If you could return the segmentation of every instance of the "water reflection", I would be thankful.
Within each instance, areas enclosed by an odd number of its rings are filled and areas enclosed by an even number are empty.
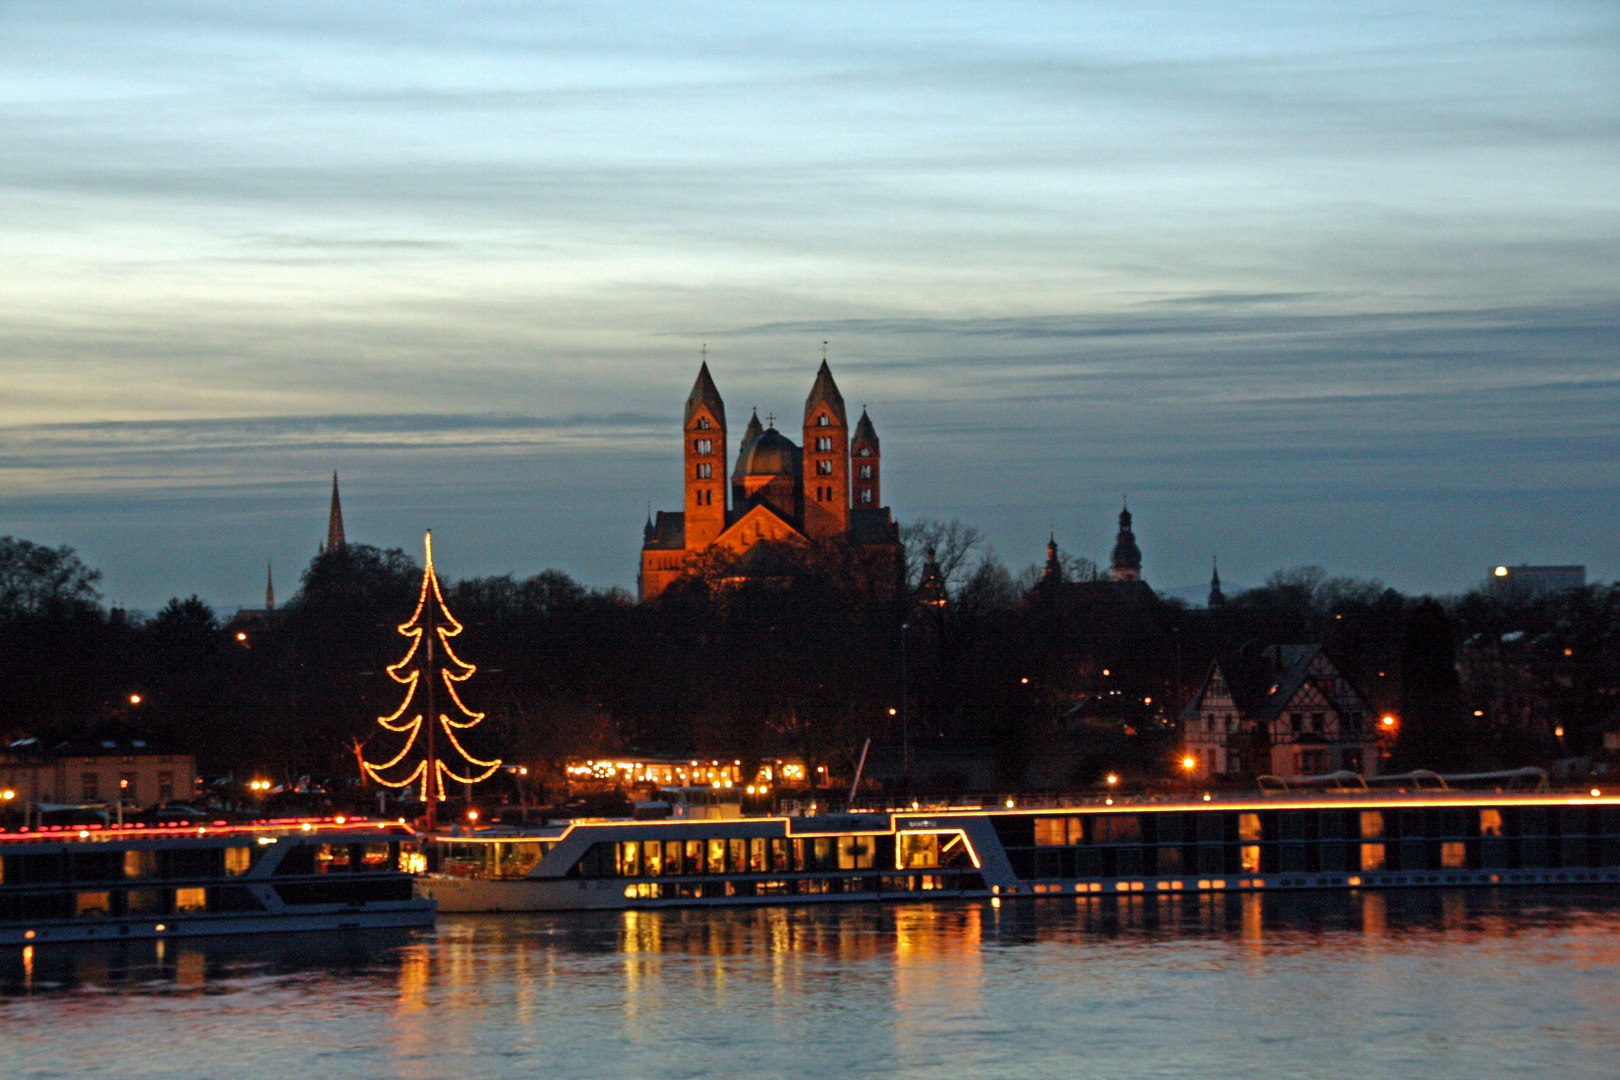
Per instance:
[[[7,1051],[10,1076],[51,1075],[76,1058],[116,1063],[126,1075],[217,1075],[224,1054],[234,1078],[278,1077],[305,1070],[332,1077],[367,1076],[693,1076],[744,1072],[756,1076],[1052,1076],[1082,1060],[1113,1075],[1200,1075],[1267,1064],[1302,1075],[1335,1075],[1350,1062],[1365,1075],[1506,1075],[1532,1060],[1574,1076],[1599,1075],[1620,1035],[1615,1006],[1620,956],[1620,897],[1605,891],[1410,890],[1381,893],[1195,894],[1047,897],[981,904],[751,908],[444,919],[435,931],[33,947],[0,953],[0,1024],[28,1035]]]

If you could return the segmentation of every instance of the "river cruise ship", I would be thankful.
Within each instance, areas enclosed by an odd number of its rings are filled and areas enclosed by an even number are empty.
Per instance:
[[[402,823],[335,818],[234,823],[222,821],[109,826],[53,826],[0,830],[0,946],[70,941],[162,938],[191,935],[429,926],[436,916],[433,901],[414,897],[410,873],[420,858],[414,833]]]
[[[962,808],[722,820],[582,821],[536,831],[430,837],[424,851],[427,872],[417,878],[418,894],[437,901],[441,911],[485,912],[968,897],[1200,892],[1239,890],[1382,888],[1409,886],[1620,883],[1620,798],[1600,792],[1429,792],[1265,795],[1039,807]]]

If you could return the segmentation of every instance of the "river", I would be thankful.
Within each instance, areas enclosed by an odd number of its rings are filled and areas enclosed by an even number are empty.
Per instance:
[[[42,947],[0,953],[0,1072],[11,1078],[71,1077],[344,1080],[351,1078],[845,1078],[1272,1077],[1613,1077],[1620,1074],[1620,893],[1598,890],[1469,890],[1010,900],[1006,902],[751,908],[531,916],[445,917],[433,931]]]

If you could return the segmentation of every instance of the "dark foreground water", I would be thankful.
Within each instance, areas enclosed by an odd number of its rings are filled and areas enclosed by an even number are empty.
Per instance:
[[[435,931],[0,951],[0,1075],[7,1077],[421,1078],[888,1077],[1435,1077],[1620,1077],[1620,893],[1437,890],[1357,894],[1041,900],[978,904],[696,910],[593,915],[446,917]]]

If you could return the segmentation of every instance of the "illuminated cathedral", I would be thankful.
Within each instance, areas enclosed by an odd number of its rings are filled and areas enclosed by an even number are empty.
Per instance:
[[[836,540],[891,552],[898,568],[901,551],[897,526],[881,499],[881,451],[876,431],[865,409],[851,432],[842,396],[824,359],[805,403],[801,446],[776,429],[773,415],[762,425],[756,411],[743,432],[729,480],[726,408],[704,361],[685,405],[683,430],[684,510],[677,512],[660,511],[646,523],[638,584],[642,600],[653,600],[706,553],[727,557],[737,577],[749,577],[749,553],[762,542],[797,543]]]

